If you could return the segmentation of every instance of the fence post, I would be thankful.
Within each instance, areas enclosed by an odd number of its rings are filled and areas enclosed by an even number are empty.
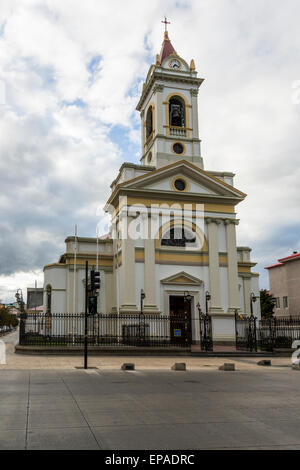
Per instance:
[[[88,369],[88,337],[87,339],[88,331],[88,326],[87,322],[88,318],[88,261],[86,261],[86,274],[85,279],[86,277],[85,294],[85,305],[84,326],[84,369]]]
[[[238,311],[236,308],[235,313],[235,337],[236,351],[238,348],[238,332],[237,321]]]

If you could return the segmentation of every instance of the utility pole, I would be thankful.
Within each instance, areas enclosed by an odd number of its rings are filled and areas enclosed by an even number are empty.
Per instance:
[[[90,275],[90,285],[89,282],[89,274],[88,261],[86,261],[85,276],[85,305],[84,328],[84,369],[88,369],[88,315],[97,315],[97,296],[99,295],[99,291],[101,283],[100,278],[100,272],[95,270],[93,266]]]

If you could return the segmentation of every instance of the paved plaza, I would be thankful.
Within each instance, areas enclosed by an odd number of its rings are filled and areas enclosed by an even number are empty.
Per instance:
[[[85,371],[74,367],[82,365],[81,357],[42,357],[18,356],[13,353],[14,336],[6,336],[8,365],[0,367],[0,449],[81,449],[128,450],[139,449],[156,450],[231,449],[300,449],[300,405],[299,394],[300,372],[292,370],[289,358],[274,359],[272,368],[256,366],[257,358],[232,358],[237,370],[233,372],[218,371],[218,366],[225,361],[221,358],[130,358],[136,365],[136,371],[120,371],[120,365],[129,358],[91,358],[90,365],[98,368]],[[170,371],[171,364],[184,360],[187,364],[187,372]]]

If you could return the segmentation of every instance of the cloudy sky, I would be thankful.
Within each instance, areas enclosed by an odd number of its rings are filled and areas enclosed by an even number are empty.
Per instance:
[[[199,76],[206,78],[199,95],[199,116],[203,155],[206,169],[236,172],[236,186],[248,194],[247,200],[238,207],[241,223],[238,229],[238,244],[253,246],[252,258],[258,262],[257,270],[261,273],[261,288],[269,285],[264,267],[300,248],[300,189],[300,37],[299,32],[300,0],[158,0],[109,0],[0,0],[0,299],[7,301],[13,300],[15,289],[33,285],[36,278],[42,286],[42,266],[55,261],[64,250],[64,239],[73,233],[77,223],[79,236],[96,236],[97,214],[109,193],[109,185],[123,161],[139,162],[140,119],[135,109],[145,76],[161,46],[163,35],[163,15],[170,17],[169,35],[177,52],[188,61],[194,57]]]

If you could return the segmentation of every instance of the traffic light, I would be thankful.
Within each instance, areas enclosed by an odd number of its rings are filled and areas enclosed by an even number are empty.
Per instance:
[[[100,272],[93,270],[91,272],[91,291],[94,292],[100,289]]]
[[[89,300],[88,304],[88,308],[89,314],[93,314],[91,315],[97,314],[97,297],[95,296],[90,296],[88,300]]]

